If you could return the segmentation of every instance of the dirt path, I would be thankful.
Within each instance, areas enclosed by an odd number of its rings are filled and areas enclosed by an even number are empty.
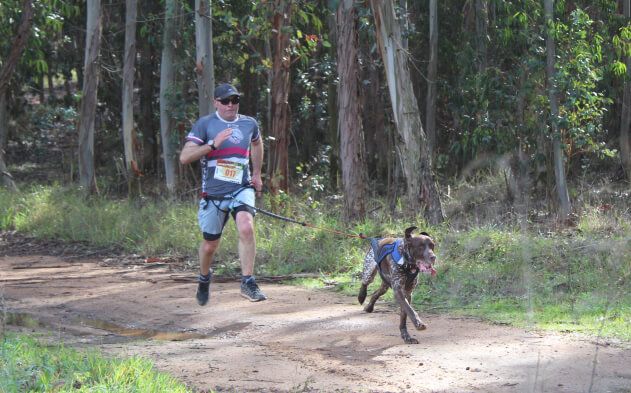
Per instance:
[[[420,345],[404,345],[398,334],[398,313],[391,305],[379,302],[374,314],[364,313],[355,299],[324,290],[313,291],[291,286],[261,284],[270,300],[252,304],[239,296],[237,282],[213,284],[210,305],[201,308],[194,301],[195,284],[190,274],[170,270],[169,264],[113,266],[92,260],[71,260],[53,256],[0,256],[0,293],[9,316],[9,329],[52,332],[49,337],[74,345],[95,346],[108,353],[119,355],[143,355],[154,360],[158,368],[167,371],[197,390],[274,392],[631,392],[631,347],[570,335],[532,332],[444,315],[422,315],[429,328],[412,334],[420,340]]]

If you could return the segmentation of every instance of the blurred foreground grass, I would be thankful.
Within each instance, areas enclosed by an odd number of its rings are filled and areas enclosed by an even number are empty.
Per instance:
[[[162,393],[162,392],[187,393],[192,391],[169,375],[157,372],[150,361],[135,356],[124,360],[107,358],[92,350],[83,350],[79,351],[59,345],[47,345],[28,336],[11,334],[0,335],[0,392],[10,393],[33,392],[95,392],[108,393],[131,392]]]

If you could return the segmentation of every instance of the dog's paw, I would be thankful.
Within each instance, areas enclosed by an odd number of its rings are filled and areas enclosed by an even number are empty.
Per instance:
[[[362,285],[359,292],[358,297],[359,304],[363,304],[367,295],[367,287],[368,286]]]
[[[401,332],[401,336],[405,343],[410,344],[418,344],[419,342],[418,340],[410,336],[406,329],[402,329]]]
[[[414,321],[415,328],[418,330],[424,330],[428,327],[420,320],[416,320],[418,321]]]
[[[419,344],[419,341],[416,339],[412,337],[408,337],[407,339],[404,339],[405,343],[408,344]]]
[[[372,313],[374,309],[374,305],[373,304],[369,304],[364,307],[364,311],[368,313]]]

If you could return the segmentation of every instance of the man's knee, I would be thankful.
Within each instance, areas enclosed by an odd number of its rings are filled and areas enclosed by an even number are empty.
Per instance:
[[[241,211],[236,214],[236,219],[235,219],[238,232],[240,237],[246,239],[250,239],[254,237],[254,221],[252,216],[249,212],[245,211]]]
[[[210,241],[208,240],[204,240],[201,244],[201,252],[207,255],[213,255],[216,250],[218,246],[219,240],[217,239],[215,240]]]

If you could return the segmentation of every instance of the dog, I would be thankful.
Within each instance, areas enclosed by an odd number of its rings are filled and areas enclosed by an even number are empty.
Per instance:
[[[368,286],[372,283],[378,271],[382,280],[381,287],[373,293],[369,302],[363,309],[367,312],[372,312],[376,302],[389,288],[393,289],[395,299],[400,307],[400,323],[399,327],[402,339],[408,344],[418,344],[418,340],[409,335],[406,325],[407,317],[409,317],[417,330],[423,330],[427,327],[410,305],[412,293],[418,283],[418,273],[436,275],[434,265],[436,258],[434,251],[434,241],[428,233],[422,232],[418,235],[411,235],[417,227],[413,226],[406,229],[404,238],[386,238],[373,240],[373,245],[365,257],[362,278],[362,283],[358,296],[359,303],[363,304],[366,298]]]

